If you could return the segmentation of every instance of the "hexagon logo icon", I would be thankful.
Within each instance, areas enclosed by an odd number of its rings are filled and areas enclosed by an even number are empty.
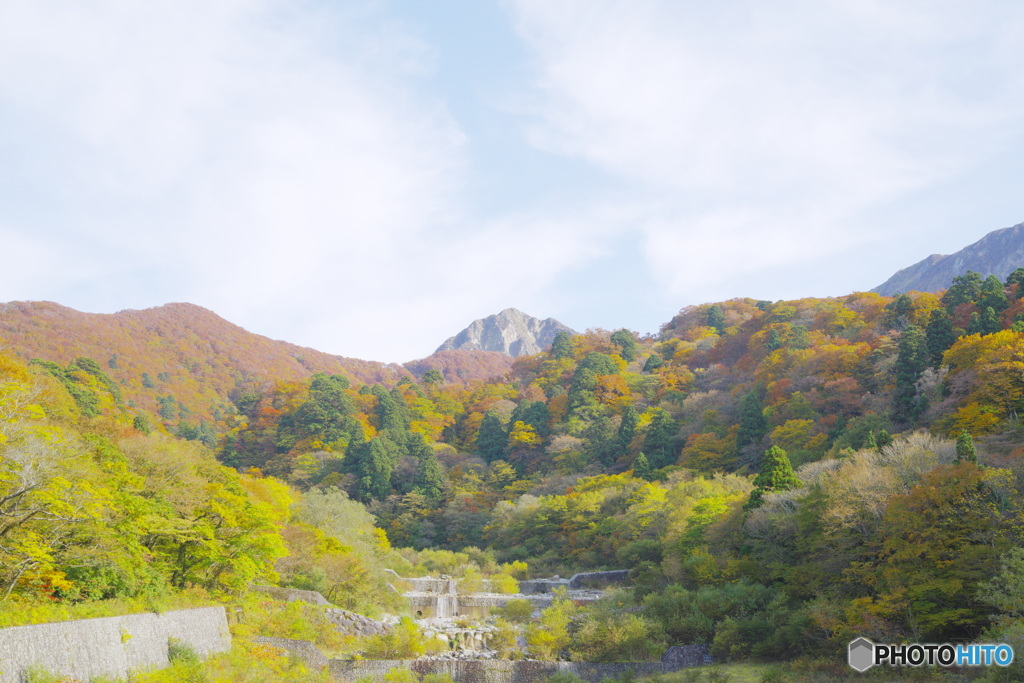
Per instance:
[[[871,668],[874,664],[874,644],[865,638],[861,637],[850,642],[848,646],[848,660],[849,666],[862,673]]]

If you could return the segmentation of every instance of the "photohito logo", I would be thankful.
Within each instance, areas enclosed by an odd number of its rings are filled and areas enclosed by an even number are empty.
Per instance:
[[[876,644],[861,636],[848,644],[848,664],[859,672],[864,672],[876,665],[905,666],[939,665],[944,667],[959,666],[1008,666],[1014,661],[1014,652],[1012,646],[1005,644],[964,644],[955,646],[950,644]]]

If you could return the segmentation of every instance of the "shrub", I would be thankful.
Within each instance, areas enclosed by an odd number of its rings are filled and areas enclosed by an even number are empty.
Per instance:
[[[434,650],[439,649],[440,645],[435,645],[438,641],[427,642],[423,637],[418,627],[413,620],[407,617],[403,617],[400,622],[387,632],[367,639],[365,647],[365,657],[373,659],[414,659],[426,654],[429,648]]]
[[[496,610],[499,615],[510,622],[519,623],[527,623],[532,617],[535,607],[533,602],[527,599],[511,599],[504,605]]]
[[[656,623],[634,614],[601,614],[587,618],[573,636],[570,650],[574,660],[606,662],[625,661],[648,661],[658,659],[665,650],[665,634]]]

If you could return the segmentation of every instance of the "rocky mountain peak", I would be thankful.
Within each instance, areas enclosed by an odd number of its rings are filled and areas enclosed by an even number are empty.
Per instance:
[[[570,328],[552,318],[542,320],[528,315],[514,308],[508,308],[497,314],[473,321],[463,330],[443,343],[436,351],[443,351],[459,349],[493,351],[503,353],[515,357],[537,353],[549,347],[559,331],[575,332]]]
[[[978,272],[983,278],[994,274],[1002,281],[1018,267],[1024,267],[1024,223],[994,231],[974,243],[951,255],[934,254],[913,265],[898,271],[884,283],[870,290],[888,297],[912,291],[934,292],[948,288],[955,277],[963,275],[968,271]]]

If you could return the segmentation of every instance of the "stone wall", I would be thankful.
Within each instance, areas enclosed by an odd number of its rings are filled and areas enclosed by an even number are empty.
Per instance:
[[[150,613],[15,627],[0,629],[0,683],[20,683],[27,668],[39,667],[52,673],[84,681],[99,676],[126,678],[130,669],[168,667],[168,643],[172,638],[191,648],[199,655],[206,656],[230,649],[231,639],[223,606],[155,613]]]

